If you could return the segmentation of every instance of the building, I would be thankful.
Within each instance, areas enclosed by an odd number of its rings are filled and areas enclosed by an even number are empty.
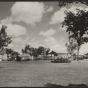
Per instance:
[[[57,53],[58,56],[67,56],[68,53]]]
[[[31,59],[32,61],[33,57],[32,57],[28,54],[23,54],[18,56],[21,57],[21,60],[30,60]]]

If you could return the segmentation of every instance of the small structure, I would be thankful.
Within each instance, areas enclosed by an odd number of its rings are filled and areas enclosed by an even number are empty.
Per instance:
[[[66,57],[67,55],[67,53],[57,53],[58,56]]]
[[[23,54],[18,56],[21,57],[21,60],[30,60],[31,58],[32,57],[28,54]]]

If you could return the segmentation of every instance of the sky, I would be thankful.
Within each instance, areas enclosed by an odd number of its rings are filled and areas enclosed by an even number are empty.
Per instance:
[[[65,10],[74,12],[75,13],[77,12],[76,8],[83,10],[88,10],[88,7],[86,5],[79,3],[77,4],[73,3],[66,6],[60,7],[58,5],[59,2],[57,1],[50,1],[42,2],[38,1],[34,2],[29,1],[24,2],[20,1],[22,2],[0,2],[0,28],[2,25],[6,25],[7,27],[6,31],[8,35],[8,36],[12,37],[12,43],[8,45],[8,48],[10,48],[21,53],[21,49],[25,47],[26,44],[28,44],[33,47],[43,46],[47,48],[50,48],[50,50],[53,50],[59,53],[67,53],[65,44],[68,40],[68,35],[65,27],[63,28],[62,29],[61,24],[64,20],[65,15],[66,16],[64,12]],[[83,45],[82,44],[80,51],[80,53],[83,53],[88,51],[88,43],[87,43]]]

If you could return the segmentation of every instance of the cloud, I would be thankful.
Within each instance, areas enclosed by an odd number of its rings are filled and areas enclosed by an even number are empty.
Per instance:
[[[38,48],[40,46],[44,46],[43,42],[42,44],[43,41],[41,40],[37,40],[34,38],[32,39],[26,43],[30,45],[33,47]]]
[[[5,23],[1,23],[0,25],[0,29],[1,28],[3,24],[7,26],[6,33],[7,31],[8,36],[13,36],[17,37],[18,36],[25,35],[27,33],[27,29],[24,27],[20,25],[10,23],[6,24]]]
[[[24,39],[20,37],[16,37],[18,38],[14,38],[13,41],[14,43],[21,44],[25,44],[26,43],[25,39]]]
[[[2,24],[8,24],[12,22],[12,18],[10,17],[6,17],[6,18],[0,21]]]
[[[48,36],[44,41],[50,46],[51,45],[55,45],[57,43],[56,39],[50,36]]]
[[[15,51],[19,52],[21,55],[21,50],[24,46],[25,45],[21,45],[10,43],[12,44],[9,44],[7,48],[9,48],[10,50],[10,48]]]
[[[20,25],[14,24],[10,24],[12,23],[8,24],[7,23],[7,27],[6,31],[8,35],[13,36],[20,36],[26,34],[26,28]]]
[[[30,45],[32,47],[38,48],[36,47],[40,46],[44,44],[41,44],[42,40],[37,40],[34,38],[30,39],[32,38],[30,37],[25,38],[25,39],[21,37],[18,37],[13,39],[13,44],[15,45],[19,45],[17,46],[23,47],[21,49],[25,47],[26,44]]]
[[[44,4],[41,2],[17,2],[12,6],[11,11],[11,17],[13,21],[20,22],[24,22],[28,24],[34,25],[36,23],[41,21],[43,16],[43,14],[45,11]]]
[[[56,51],[57,53],[59,50],[63,51],[63,49],[66,53],[66,47],[61,44],[60,42],[64,40],[62,39],[59,41],[58,41],[54,38],[50,36],[48,37],[44,40],[44,41],[47,46],[48,47],[52,50]]]
[[[14,47],[14,43],[13,45],[12,43],[7,46],[9,48],[10,48]]]
[[[46,32],[42,31],[38,34],[42,35],[45,36],[45,37],[54,35],[56,31],[57,30],[55,30],[51,28],[52,29],[47,30]]]
[[[8,45],[8,48],[10,48],[14,50],[19,52],[21,55],[21,49],[23,49],[24,48],[26,43],[29,41],[30,37],[28,37],[25,39],[21,37],[16,37],[15,39],[14,37],[12,43]]]
[[[66,7],[62,8],[58,11],[56,12],[55,12],[51,19],[50,24],[56,24],[56,23],[64,21],[65,13],[64,12],[66,9]]]
[[[62,8],[56,12],[54,14],[51,18],[50,24],[53,24],[60,23],[64,21],[64,17],[66,16],[64,12],[65,11],[70,11],[76,14],[77,13],[77,9],[84,10],[88,11],[88,8],[82,7],[83,6],[72,5],[74,6],[70,6],[72,7],[68,9],[65,7]]]
[[[84,53],[88,53],[88,43],[86,43],[82,45],[79,52],[80,54]]]
[[[51,12],[55,9],[53,8],[55,7],[51,6],[45,11],[47,12]]]
[[[58,29],[61,30],[66,30],[66,26],[63,27],[63,29],[61,24]]]
[[[21,37],[17,37],[13,39],[13,42],[16,44],[25,45],[30,39],[30,37],[28,37],[25,39]]]

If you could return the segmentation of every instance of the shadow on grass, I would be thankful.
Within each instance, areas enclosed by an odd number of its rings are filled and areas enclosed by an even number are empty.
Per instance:
[[[88,88],[88,86],[85,84],[69,84],[68,86],[64,86],[55,84],[48,83],[43,86],[48,87],[59,87],[66,88],[70,87],[81,88],[79,87],[84,88]]]

